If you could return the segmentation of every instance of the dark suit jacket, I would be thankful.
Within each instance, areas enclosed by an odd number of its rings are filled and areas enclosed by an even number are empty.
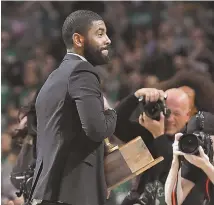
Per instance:
[[[103,96],[101,92],[99,77],[93,66],[88,62],[81,59],[77,56],[67,54],[58,68],[52,72],[38,94],[36,102],[37,126],[37,159],[32,190],[32,199],[38,199],[56,202],[61,202],[74,205],[101,205],[105,203],[106,195],[106,187],[103,162],[104,158],[104,138],[113,135],[116,124],[116,113],[111,110],[104,111],[104,107]]]

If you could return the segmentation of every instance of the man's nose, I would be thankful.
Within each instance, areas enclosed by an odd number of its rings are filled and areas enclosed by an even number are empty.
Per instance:
[[[110,45],[111,43],[111,41],[109,37],[108,36],[107,34],[106,36],[106,42],[105,43],[106,45]]]

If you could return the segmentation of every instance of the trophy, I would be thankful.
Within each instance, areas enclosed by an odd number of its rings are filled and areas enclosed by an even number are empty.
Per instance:
[[[131,141],[121,146],[111,144],[108,138],[105,139],[106,154],[104,159],[105,173],[106,180],[108,191],[112,190],[118,186],[135,177],[157,164],[163,160],[163,157],[159,157],[156,159],[153,158],[150,152],[141,137],[139,137],[141,136],[137,137]]]

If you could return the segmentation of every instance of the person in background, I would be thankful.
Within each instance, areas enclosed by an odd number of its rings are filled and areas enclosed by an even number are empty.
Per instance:
[[[197,187],[203,194],[202,201],[198,200],[193,203],[199,205],[206,204],[206,205],[214,203],[214,175],[213,154],[205,154],[204,148],[199,145],[199,156],[184,153],[179,150],[179,140],[183,134],[179,133],[175,135],[175,139],[173,145],[173,159],[169,173],[166,181],[165,188],[165,198],[167,205],[179,205],[183,204],[188,196],[192,192],[193,187]],[[207,112],[203,112],[204,120],[204,127],[201,131],[207,134],[209,134],[212,141],[214,140],[214,130],[213,126],[214,120],[214,115]],[[187,126],[187,133],[190,134],[200,131],[197,120],[197,116],[192,117]],[[181,164],[181,168],[179,170],[179,155],[184,156],[185,161]],[[172,197],[172,193],[175,191],[176,197]],[[212,143],[210,148],[214,150],[213,142]],[[173,189],[177,183],[177,189],[175,190]],[[177,203],[175,200],[177,197]],[[198,197],[195,195],[196,199]],[[209,152],[213,152],[212,150]]]
[[[130,95],[126,98],[116,107],[117,115],[117,123],[114,135],[123,141],[127,142],[134,138],[138,136],[142,136],[142,138],[149,149],[154,156],[164,156],[164,161],[152,168],[148,170],[139,177],[133,183],[131,191],[121,204],[125,205],[132,204],[136,203],[136,197],[138,200],[141,194],[141,200],[146,204],[152,204],[154,200],[155,200],[153,196],[156,195],[157,188],[153,187],[154,193],[148,194],[147,191],[149,185],[154,186],[153,183],[157,180],[164,184],[169,171],[172,159],[173,154],[172,149],[172,145],[174,138],[174,134],[180,131],[184,128],[190,117],[192,106],[191,107],[189,96],[181,89],[170,89],[166,91],[167,96],[166,103],[167,107],[171,110],[171,115],[167,118],[161,117],[160,121],[153,120],[148,117],[144,114],[139,116],[138,122],[130,120],[131,115],[136,108],[138,107],[139,101],[138,102],[139,97],[144,96],[148,102],[152,101],[156,101],[160,98],[162,100],[165,93],[159,90],[151,88],[143,88],[138,90],[133,94]]]

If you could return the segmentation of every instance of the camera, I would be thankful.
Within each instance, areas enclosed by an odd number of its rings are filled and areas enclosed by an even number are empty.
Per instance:
[[[10,176],[11,178],[15,180],[19,180],[20,181],[20,185],[19,192],[16,192],[17,197],[19,197],[23,195],[25,201],[27,201],[27,200],[29,197],[32,184],[34,171],[35,167],[35,164],[34,164],[30,166],[29,166],[27,170],[21,173],[17,173]]]
[[[204,150],[204,151],[208,156],[212,149],[212,141],[209,134],[207,134],[203,132],[195,132],[192,134],[185,134],[182,136],[181,137],[179,141],[179,147],[180,151],[181,151],[188,154],[192,154],[199,155],[199,152],[198,149],[200,145]]]
[[[213,143],[211,138],[209,134],[205,132],[204,131],[204,125],[205,119],[204,112],[201,112],[199,111],[196,116],[196,127],[194,132],[192,133],[185,133],[184,136],[183,134],[179,140],[179,145],[178,143],[179,149],[179,150],[185,153],[190,154],[199,155],[199,147],[200,145],[203,149],[206,155],[208,155],[210,161],[212,162],[213,160]]]
[[[144,98],[143,96],[139,98],[139,102],[141,113],[143,113],[143,112],[150,118],[154,120],[160,121],[160,113],[163,112],[163,114],[165,117],[169,117],[171,113],[170,109],[166,107],[166,96],[163,101],[161,100],[156,101],[158,102],[150,102],[146,103]]]

